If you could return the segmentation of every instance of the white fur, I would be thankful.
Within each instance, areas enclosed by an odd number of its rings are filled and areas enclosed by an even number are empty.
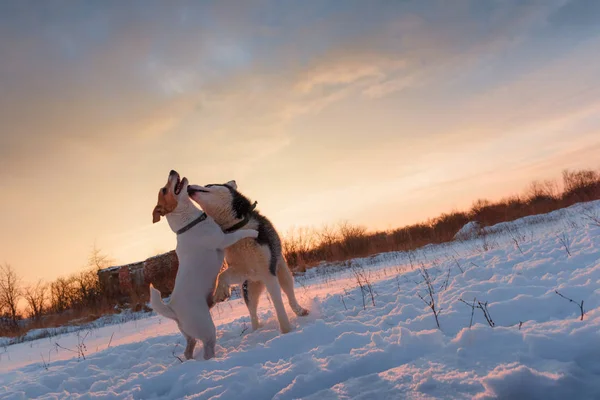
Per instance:
[[[216,330],[211,317],[207,300],[212,294],[217,277],[223,264],[225,248],[244,238],[257,238],[258,232],[254,230],[242,230],[229,234],[224,234],[220,228],[211,217],[207,218],[182,234],[177,235],[177,244],[176,251],[179,261],[179,265],[174,288],[169,303],[165,304],[162,300],[159,291],[151,286],[150,291],[150,303],[153,309],[158,313],[177,322],[179,329],[186,338],[187,342],[185,353],[186,358],[192,358],[196,339],[202,340],[204,347],[204,358],[208,359],[214,356],[216,340]],[[165,216],[171,228],[175,232],[201,216],[201,212],[190,200],[187,193],[187,181],[184,177],[183,187],[177,197],[177,207]]]

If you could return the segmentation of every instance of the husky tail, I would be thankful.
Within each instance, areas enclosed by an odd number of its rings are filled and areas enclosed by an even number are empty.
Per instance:
[[[160,291],[159,291],[150,284],[150,304],[153,310],[159,314],[167,318],[177,321],[177,317],[171,308],[166,304],[162,300]]]

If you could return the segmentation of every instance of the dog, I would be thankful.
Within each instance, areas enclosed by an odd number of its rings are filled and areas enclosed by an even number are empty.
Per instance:
[[[204,359],[214,358],[216,341],[216,329],[209,310],[215,304],[213,299],[216,282],[224,260],[224,249],[245,238],[256,238],[259,233],[255,230],[245,229],[225,234],[210,216],[198,209],[190,199],[187,192],[188,182],[187,178],[181,179],[177,171],[171,171],[166,185],[159,190],[158,202],[153,211],[153,223],[158,222],[165,215],[171,229],[177,234],[176,252],[179,262],[174,289],[168,304],[164,303],[158,290],[150,285],[150,304],[157,313],[176,322],[187,343],[184,355],[188,360],[192,358],[197,339],[202,341],[204,349]]]
[[[242,284],[243,297],[249,312],[253,330],[260,328],[257,310],[260,296],[266,286],[275,308],[281,333],[287,333],[292,329],[282,300],[281,289],[286,293],[289,304],[296,315],[307,316],[310,311],[300,306],[295,296],[293,276],[282,254],[281,240],[272,223],[255,209],[256,203],[252,204],[249,199],[239,192],[235,181],[230,181],[224,184],[212,184],[204,186],[188,185],[188,195],[227,233],[237,232],[241,228],[258,230],[257,239],[244,239],[225,250],[225,257],[228,268],[220,275],[215,294],[215,301],[222,301],[230,296],[229,285]]]

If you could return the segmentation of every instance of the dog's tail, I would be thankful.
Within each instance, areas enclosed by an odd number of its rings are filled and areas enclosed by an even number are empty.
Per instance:
[[[161,295],[160,291],[155,288],[150,283],[150,304],[153,310],[159,314],[167,318],[177,321],[176,315],[170,307],[162,301]]]

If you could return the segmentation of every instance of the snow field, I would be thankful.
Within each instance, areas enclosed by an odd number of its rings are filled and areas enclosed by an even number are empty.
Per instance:
[[[173,322],[156,316],[140,320],[8,346],[0,354],[0,398],[83,398],[160,399],[188,398],[315,399],[495,399],[599,399],[600,391],[600,228],[584,216],[582,210],[600,210],[600,201],[551,213],[543,218],[534,217],[495,226],[483,237],[444,245],[428,246],[412,253],[390,253],[351,262],[354,268],[328,273],[326,266],[311,270],[303,277],[297,278],[296,290],[300,303],[311,308],[310,316],[297,318],[289,311],[296,330],[281,336],[270,301],[263,297],[260,312],[264,326],[252,333],[248,315],[241,299],[220,304],[212,311],[218,331],[217,354],[213,360],[180,362],[184,341]],[[426,267],[431,280],[441,329],[437,329],[431,309],[417,294],[430,301],[420,266]],[[483,310],[466,305],[475,299],[486,305],[494,327],[485,319]],[[581,322],[580,306],[558,295],[554,291],[583,304],[585,315]],[[357,287],[356,273],[361,277],[364,289]],[[198,360],[202,360],[201,344],[196,351]],[[83,344],[82,356],[77,349]]]

